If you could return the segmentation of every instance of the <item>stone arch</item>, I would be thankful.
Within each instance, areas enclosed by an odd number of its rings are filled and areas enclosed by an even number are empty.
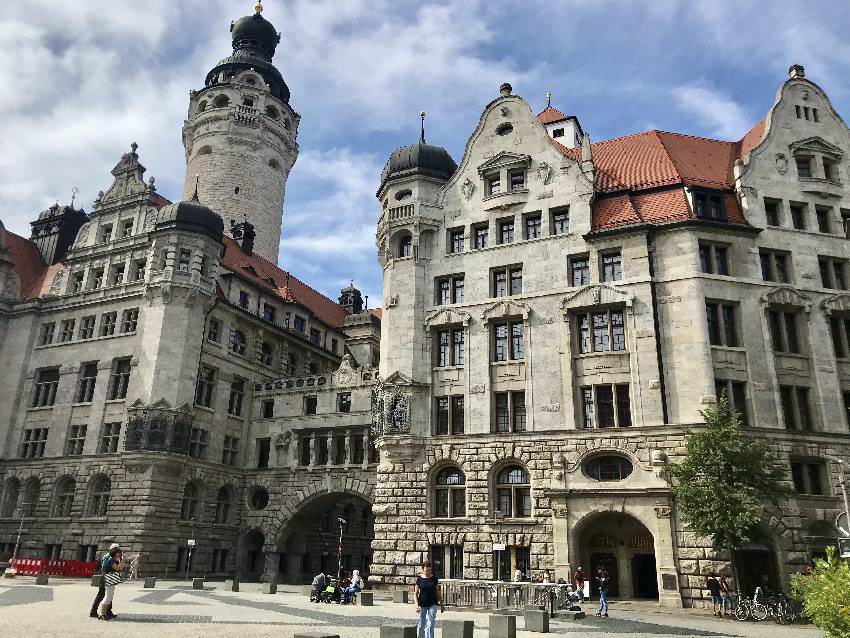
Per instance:
[[[226,95],[222,94],[214,98],[213,103],[214,108],[225,108],[229,106],[230,102],[230,98]]]

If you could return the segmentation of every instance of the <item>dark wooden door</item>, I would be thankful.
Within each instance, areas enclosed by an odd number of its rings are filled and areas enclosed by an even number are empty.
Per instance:
[[[651,554],[637,554],[632,557],[632,569],[634,592],[634,597],[639,598],[658,598],[658,589],[655,557]]]
[[[589,575],[591,583],[591,592],[598,596],[598,586],[597,573],[600,566],[607,570],[609,578],[609,584],[608,593],[609,597],[615,597],[619,596],[619,578],[617,560],[613,553],[603,552],[596,552],[591,555],[590,567],[591,571]]]

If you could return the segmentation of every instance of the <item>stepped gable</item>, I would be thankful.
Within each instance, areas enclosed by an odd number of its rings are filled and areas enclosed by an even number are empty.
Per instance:
[[[46,265],[37,245],[33,242],[7,230],[5,236],[6,247],[10,254],[14,269],[20,279],[21,285],[21,299],[23,300],[39,298],[50,268]],[[61,265],[55,264],[53,270],[58,269]]]
[[[221,238],[225,246],[225,251],[220,261],[220,266],[241,278],[264,289],[282,300],[299,303],[308,309],[319,319],[329,326],[340,328],[348,314],[339,304],[320,293],[294,276],[288,273],[256,254],[246,255],[232,238],[225,235]]]

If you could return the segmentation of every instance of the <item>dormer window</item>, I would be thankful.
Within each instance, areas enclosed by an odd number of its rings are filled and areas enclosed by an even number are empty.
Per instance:
[[[693,201],[694,213],[699,218],[726,221],[722,194],[718,192],[693,190]]]
[[[559,138],[564,136],[565,132],[564,128],[557,128],[552,131],[552,137],[555,138]]]
[[[796,165],[799,178],[812,178],[811,159],[807,157],[796,157]]]
[[[512,192],[520,191],[525,189],[525,171],[513,171],[509,175],[511,193]]]

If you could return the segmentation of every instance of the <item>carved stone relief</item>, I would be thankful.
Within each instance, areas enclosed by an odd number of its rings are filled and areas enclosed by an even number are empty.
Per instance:
[[[461,192],[466,200],[470,199],[475,190],[475,186],[471,180],[468,177],[463,183],[461,187]]]

